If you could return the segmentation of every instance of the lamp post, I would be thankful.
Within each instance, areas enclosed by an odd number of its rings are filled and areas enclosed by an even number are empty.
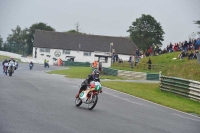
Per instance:
[[[112,51],[111,47],[113,46],[113,43],[110,43],[110,56],[112,55]],[[112,56],[111,59],[111,65],[113,63],[112,58]]]
[[[113,46],[113,43],[110,43],[110,57],[112,53],[111,47]]]

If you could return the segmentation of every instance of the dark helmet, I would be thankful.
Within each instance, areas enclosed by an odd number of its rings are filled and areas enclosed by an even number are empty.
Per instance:
[[[92,73],[93,77],[94,80],[98,80],[99,78],[100,71],[99,73],[99,71],[95,69]]]

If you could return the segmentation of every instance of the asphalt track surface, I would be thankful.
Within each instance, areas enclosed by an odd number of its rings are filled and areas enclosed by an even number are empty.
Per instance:
[[[15,72],[12,77],[6,75],[0,71],[0,133],[200,133],[200,118],[189,114],[184,113],[171,109],[128,95],[103,87],[103,94],[99,94],[99,99],[95,108],[91,111],[87,109],[87,105],[83,104],[79,107],[75,107],[75,96],[83,79],[69,79],[59,75],[52,75],[45,72],[45,71],[50,70],[61,69],[55,66],[50,66],[50,68],[45,68],[41,65],[35,65],[32,70],[29,70],[28,64],[19,64],[19,68]],[[0,66],[0,70],[2,70],[2,66]]]

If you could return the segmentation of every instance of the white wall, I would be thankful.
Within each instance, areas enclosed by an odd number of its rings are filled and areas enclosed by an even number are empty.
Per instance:
[[[124,61],[128,61],[130,56],[131,55],[126,55],[118,54],[119,59],[122,59]]]
[[[74,56],[75,58],[74,57],[74,62],[86,62],[93,63],[95,59],[96,61],[97,59],[97,57],[95,57],[95,54],[102,55],[106,55],[109,53],[97,52],[91,52],[91,56],[84,56],[84,51],[78,51],[70,50],[70,54],[63,54],[63,50],[60,49],[50,49],[50,53],[44,52],[40,52],[40,48],[37,48],[37,58],[35,59],[40,59],[44,60],[44,59],[48,60],[51,65],[53,64],[53,58],[57,58],[55,59],[61,58],[63,60],[68,60],[64,57],[69,56]],[[108,58],[108,63],[103,63],[103,67],[110,67],[111,65],[111,60],[112,59]],[[53,54],[58,50],[61,52],[61,56],[59,57],[57,57]],[[35,56],[35,47],[33,47],[33,59]],[[50,57],[47,57],[47,55],[50,55]],[[40,55],[43,54],[45,55]]]

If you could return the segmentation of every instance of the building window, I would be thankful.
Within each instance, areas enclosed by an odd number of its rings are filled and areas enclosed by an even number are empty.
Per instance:
[[[43,52],[50,53],[50,49],[46,48],[40,48],[40,52]]]
[[[70,50],[63,50],[63,54],[67,54],[70,55]]]
[[[86,56],[91,56],[91,52],[84,52],[83,55]]]

